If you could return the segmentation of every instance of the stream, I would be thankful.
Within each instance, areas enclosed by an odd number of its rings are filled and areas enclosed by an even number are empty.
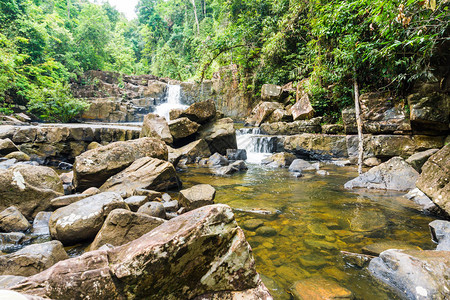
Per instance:
[[[237,222],[243,228],[248,241],[252,247],[257,269],[275,299],[291,299],[289,289],[295,281],[318,276],[337,281],[340,285],[352,291],[356,299],[397,299],[395,295],[383,289],[378,283],[374,282],[366,271],[344,262],[340,250],[361,253],[365,245],[381,242],[405,243],[414,248],[427,249],[434,249],[435,245],[431,242],[428,225],[434,218],[422,214],[415,209],[409,201],[402,197],[403,193],[399,192],[367,190],[349,191],[342,188],[345,182],[357,176],[356,167],[343,167],[321,163],[321,169],[329,172],[328,176],[317,175],[315,171],[305,172],[303,177],[296,178],[286,169],[269,169],[256,164],[248,164],[249,171],[227,177],[212,176],[208,168],[192,167],[180,175],[184,188],[203,183],[211,184],[217,190],[215,202],[230,205],[235,211]]]

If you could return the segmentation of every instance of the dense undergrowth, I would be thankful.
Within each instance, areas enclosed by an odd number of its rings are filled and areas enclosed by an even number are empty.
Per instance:
[[[404,1],[370,0],[333,1],[307,0],[140,0],[137,10],[138,19],[129,21],[108,4],[93,4],[85,0],[2,0],[0,4],[0,98],[3,104],[2,111],[9,111],[9,104],[27,105],[31,112],[53,121],[69,120],[87,105],[81,100],[73,99],[68,89],[70,81],[89,69],[115,71],[128,74],[150,74],[182,80],[204,80],[221,66],[234,64],[238,66],[241,88],[257,99],[261,85],[265,83],[282,84],[289,82],[296,84],[306,78],[310,78],[304,88],[309,92],[318,113],[337,119],[341,108],[352,105],[352,81],[356,79],[363,91],[387,90],[400,99],[415,80],[433,80],[447,75],[450,63],[449,25],[450,21],[449,2],[445,0]]]

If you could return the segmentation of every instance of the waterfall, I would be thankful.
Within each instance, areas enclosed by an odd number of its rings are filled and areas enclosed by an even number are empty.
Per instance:
[[[189,106],[181,104],[181,86],[179,85],[174,85],[168,84],[167,87],[167,95],[166,102],[159,105],[155,108],[155,112],[154,113],[159,115],[165,117],[168,122],[170,120],[169,115],[170,110],[175,109],[185,109]]]
[[[276,150],[277,142],[277,136],[270,136],[261,134],[260,128],[243,128],[236,131],[236,136],[238,149],[245,149],[247,153],[247,162],[252,163],[260,163],[262,159],[263,159],[271,155]]]

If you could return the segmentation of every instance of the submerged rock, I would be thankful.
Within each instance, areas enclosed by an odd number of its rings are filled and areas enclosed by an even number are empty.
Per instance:
[[[123,197],[128,197],[134,195],[137,189],[144,189],[160,191],[164,191],[171,188],[176,188],[180,186],[180,181],[172,164],[166,161],[154,158],[144,157],[135,161],[128,167],[119,173],[109,178],[99,189],[103,192],[117,192]]]
[[[58,209],[52,213],[49,223],[51,236],[66,245],[73,244],[94,238],[102,226],[105,219],[111,210],[118,208],[124,208],[128,209],[128,207],[119,194],[110,192],[105,192],[92,196],[88,197],[69,205]]]
[[[126,168],[139,158],[146,157],[151,157],[166,160],[168,159],[168,152],[165,143],[158,139],[148,137],[122,142],[116,142],[91,150],[85,152],[75,158],[74,169],[74,187],[78,190],[82,191],[90,187],[99,187],[110,177]]]
[[[13,290],[35,295],[58,299],[62,298],[71,299],[79,298],[104,299],[119,299],[128,297],[154,299],[191,299],[205,294],[223,291],[223,292],[244,291],[256,288],[260,284],[259,276],[256,272],[250,248],[235,220],[231,208],[225,205],[211,205],[192,211],[166,222],[138,239],[124,245],[107,250],[90,251],[79,257],[66,260],[58,263],[46,271],[28,278],[20,284],[12,288]]]
[[[15,206],[12,206],[0,212],[0,232],[9,232],[26,231],[31,226],[27,220]]]
[[[450,215],[450,144],[447,145],[430,157],[422,168],[422,172],[417,182],[417,187],[429,197],[430,197],[432,201]]]
[[[11,254],[0,256],[0,275],[7,275],[30,276],[38,273],[50,267],[59,261],[69,258],[60,241],[52,241],[41,244],[34,244],[27,246],[20,250]]]
[[[399,294],[408,299],[438,299],[442,300],[447,299],[450,294],[450,282],[448,278],[450,278],[450,256],[448,251],[440,251],[428,250],[424,251],[416,250],[401,250],[391,249],[381,253],[379,257],[372,259],[369,265],[369,271],[372,276],[396,290]]]
[[[10,206],[16,206],[23,215],[28,218],[32,218],[40,211],[44,211],[50,207],[50,200],[64,194],[63,185],[57,173],[50,168],[41,166],[21,165],[17,165],[5,170],[0,170],[0,193],[1,197],[0,206],[0,210],[3,210]]]
[[[356,178],[345,183],[344,187],[348,189],[357,188],[382,189],[390,190],[407,191],[415,188],[415,182],[419,176],[418,172],[407,163],[400,157],[394,157],[388,161],[377,166],[362,174]]]
[[[90,246],[90,251],[98,249],[105,244],[109,244],[113,246],[117,246],[125,244],[140,237],[165,222],[163,219],[150,216],[146,214],[132,212],[125,209],[116,209],[110,212],[99,232],[97,234],[93,242]]]
[[[188,189],[181,190],[179,196],[179,203],[183,206],[188,210],[192,210],[198,208],[202,206],[213,204],[215,196],[216,190],[211,185],[207,184],[200,184],[192,187]]]
[[[295,298],[299,300],[326,300],[339,299],[353,299],[353,295],[351,291],[343,287],[336,282],[324,278],[318,277],[313,277],[297,282],[292,286],[291,291]]]

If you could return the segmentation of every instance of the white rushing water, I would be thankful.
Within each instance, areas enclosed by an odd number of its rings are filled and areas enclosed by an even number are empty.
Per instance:
[[[167,122],[168,121],[170,120],[169,115],[170,110],[175,109],[185,109],[189,106],[181,104],[181,86],[179,85],[174,85],[168,84],[167,89],[168,87],[167,96],[167,101],[157,106],[154,112],[154,113],[166,118]]]
[[[259,128],[243,128],[236,131],[237,145],[239,149],[245,149],[247,153],[247,162],[259,164],[265,158],[271,155],[276,149],[277,138],[274,136],[262,135]]]

